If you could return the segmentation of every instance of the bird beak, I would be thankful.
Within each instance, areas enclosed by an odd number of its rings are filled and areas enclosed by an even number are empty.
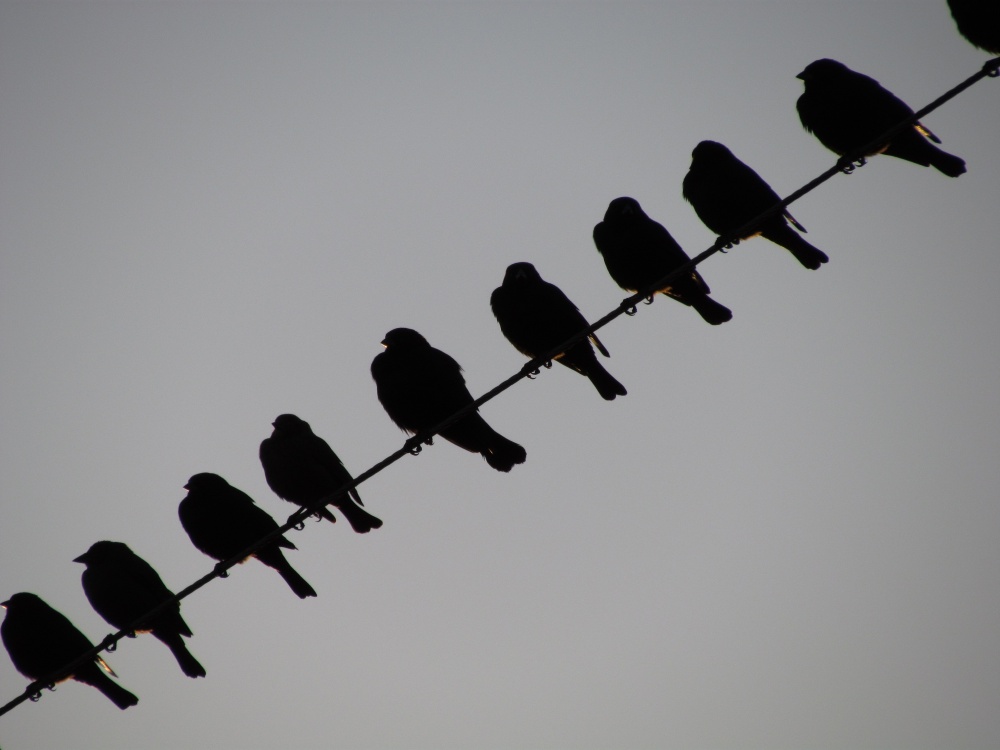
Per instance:
[[[10,602],[9,601],[5,601],[1,603],[0,602],[0,607],[1,607],[5,610],[7,609]]]
[[[801,71],[796,77],[798,79],[805,81],[807,77],[805,71]]]
[[[382,347],[386,349],[388,348],[388,344],[386,340],[383,339],[380,343]]]
[[[87,560],[86,561],[87,554],[85,553],[73,559],[73,562],[82,563],[82,564],[86,564]]]
[[[185,484],[183,487],[184,489],[189,490],[190,490],[189,484]]]

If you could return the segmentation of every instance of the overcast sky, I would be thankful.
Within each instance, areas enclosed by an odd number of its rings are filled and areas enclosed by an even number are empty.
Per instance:
[[[1000,81],[984,80],[925,120],[970,169],[958,179],[885,156],[827,183],[791,208],[831,262],[814,273],[762,238],[705,261],[701,272],[735,319],[717,328],[665,297],[601,331],[628,397],[605,403],[587,380],[561,367],[519,384],[482,409],[489,423],[527,448],[528,462],[505,475],[445,441],[401,461],[359,488],[384,528],[360,537],[345,523],[306,524],[288,558],[320,595],[300,602],[274,573],[253,560],[182,603],[207,679],[186,679],[164,646],[149,636],[122,642],[109,660],[140,705],[121,713],[93,688],[70,682],[0,719],[4,750],[223,748],[995,748],[1000,742],[1000,460],[1000,301]],[[96,641],[113,629],[88,607],[73,559],[100,538],[126,542],[178,590],[212,568],[176,521],[187,478],[200,471],[218,472],[281,520],[295,509],[269,492],[256,453],[275,416],[290,411],[309,421],[357,474],[399,447],[404,439],[379,406],[368,368],[389,328],[411,326],[459,361],[476,395],[518,370],[525,359],[504,340],[487,303],[509,263],[529,260],[593,321],[626,296],[608,276],[590,235],[612,198],[632,195],[694,256],[715,240],[680,195],[692,148],[706,137],[723,142],[786,195],[836,160],[797,121],[798,72],[814,59],[831,56],[875,78],[917,109],[970,75],[988,58],[958,35],[943,0],[755,0],[631,3],[387,3],[87,2],[0,2],[0,593],[37,592]],[[17,697],[27,682],[0,653],[0,702]]]

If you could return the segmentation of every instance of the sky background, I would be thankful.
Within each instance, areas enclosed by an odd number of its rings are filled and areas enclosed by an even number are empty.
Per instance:
[[[109,660],[140,705],[121,713],[93,688],[70,682],[0,719],[3,749],[114,748],[995,748],[1000,742],[1000,388],[1000,301],[1000,81],[984,80],[924,120],[970,168],[958,179],[884,156],[829,182],[791,207],[831,262],[814,273],[762,238],[705,261],[700,270],[735,319],[711,328],[691,310],[664,298],[600,332],[627,397],[604,403],[587,380],[561,367],[519,384],[482,408],[490,424],[528,449],[528,462],[505,475],[444,441],[391,467],[359,488],[384,528],[360,537],[346,523],[305,525],[289,558],[320,596],[300,602],[274,573],[253,560],[186,599],[182,608],[208,679],[190,680],[151,635],[122,642]],[[815,58],[833,57],[877,79],[917,109],[975,72],[988,57],[957,35],[944,1],[703,0],[643,3],[0,2],[0,593],[36,592],[96,641],[113,630],[87,605],[73,559],[100,538],[126,542],[178,590],[212,568],[190,544],[175,515],[192,473],[218,472],[281,520],[295,509],[269,492],[256,453],[278,413],[296,412],[359,474],[405,440],[379,406],[368,370],[386,330],[408,325],[458,360],[477,396],[519,369],[525,359],[504,340],[487,303],[510,262],[531,261],[594,321],[626,296],[608,276],[590,235],[612,198],[630,194],[694,256],[715,240],[680,195],[692,148],[706,137],[723,142],[786,196],[836,160],[799,125],[797,73]],[[16,698],[27,682],[0,653],[0,701]]]

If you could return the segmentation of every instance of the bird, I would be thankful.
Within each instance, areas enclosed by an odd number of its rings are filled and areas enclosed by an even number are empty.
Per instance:
[[[995,55],[1000,55],[1000,4],[994,0],[948,0],[948,4],[951,14],[960,33],[973,45]]]
[[[83,589],[94,610],[111,625],[118,629],[126,628],[148,612],[175,595],[165,585],[155,570],[124,543],[112,541],[98,541],[73,561],[87,566],[82,575]],[[180,615],[180,603],[175,601],[137,627],[136,632],[149,632],[170,649],[185,675],[194,678],[206,676],[206,671],[188,650],[183,638],[194,635]]]
[[[682,184],[682,193],[705,225],[718,235],[728,235],[737,230],[780,201],[778,194],[751,168],[741,161],[724,144],[704,139],[693,150],[691,164]],[[806,229],[787,210],[772,215],[737,239],[748,239],[760,235],[790,251],[803,266],[814,271],[829,260],[826,254],[806,241],[790,227],[788,222],[802,233]]]
[[[603,220],[594,227],[593,239],[613,280],[626,291],[637,292],[645,290],[673,271],[689,261],[689,257],[664,227],[645,214],[638,201],[630,197],[619,197],[610,202]],[[713,325],[718,325],[732,319],[732,311],[709,297],[710,289],[698,271],[692,267],[652,293],[659,292],[695,309],[705,321]]]
[[[273,433],[260,444],[259,455],[268,485],[282,499],[304,507],[330,496],[342,486],[354,480],[326,441],[314,434],[309,424],[293,414],[281,414],[273,421]],[[329,502],[340,511],[358,534],[382,527],[383,522],[360,507],[363,503],[355,488]],[[335,523],[333,515],[325,505],[312,513]]]
[[[460,365],[448,354],[431,346],[421,334],[409,328],[395,328],[387,333],[381,343],[385,350],[372,360],[371,373],[376,385],[378,399],[393,422],[405,432],[415,434],[431,429],[474,400],[465,384]],[[526,461],[526,449],[492,429],[476,409],[440,431],[442,438],[470,452],[480,453],[491,467],[502,472],[509,472],[513,467]]]
[[[15,668],[34,682],[49,678],[94,647],[87,637],[67,618],[33,593],[19,592],[0,604],[6,611],[6,616],[0,628],[0,636]],[[56,676],[57,683],[72,679],[96,688],[122,710],[138,704],[138,697],[110,679],[109,675],[118,677],[102,657],[97,655],[75,668],[70,674]]]
[[[502,285],[494,290],[490,299],[491,307],[503,334],[518,351],[530,358],[540,357],[586,327],[588,323],[578,309],[559,287],[543,280],[533,264],[519,261],[508,266]],[[606,357],[611,356],[594,332],[556,356],[555,361],[589,378],[604,400],[613,400],[618,396],[628,395],[625,387],[609,374],[597,359],[591,343]]]
[[[914,111],[905,103],[870,77],[852,70],[842,63],[831,59],[819,59],[810,64],[796,76],[804,82],[804,92],[797,101],[797,109],[802,125],[826,147],[842,157],[870,144],[887,131],[913,115]],[[932,166],[948,176],[957,177],[966,171],[965,161],[938,148],[933,143],[941,143],[940,139],[919,122],[914,122],[863,156],[882,153],[924,166]]]
[[[279,528],[275,520],[248,495],[230,484],[218,474],[204,472],[193,475],[184,487],[189,492],[177,507],[181,524],[194,546],[209,557],[221,562],[242,554],[251,545]],[[269,542],[244,558],[241,563],[253,557],[278,572],[295,594],[301,599],[317,596],[316,591],[289,563],[282,552],[282,548],[294,550],[296,546],[283,536],[277,536]]]

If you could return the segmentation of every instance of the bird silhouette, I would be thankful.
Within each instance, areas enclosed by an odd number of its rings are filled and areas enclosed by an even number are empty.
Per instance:
[[[155,570],[124,543],[111,541],[98,541],[73,561],[87,565],[82,575],[83,589],[93,609],[118,630],[129,626],[139,618],[174,595],[165,585]],[[174,602],[138,627],[135,632],[149,632],[170,649],[185,675],[194,678],[206,676],[205,669],[188,650],[183,637],[191,637],[193,633],[181,616],[179,602]]]
[[[725,146],[714,141],[706,140],[699,143],[692,152],[692,161],[682,187],[683,196],[693,207],[698,216],[710,230],[721,236],[734,232],[780,201],[778,194],[751,168],[741,161]],[[827,255],[803,239],[789,224],[802,232],[807,231],[786,210],[770,216],[751,230],[738,238],[744,240],[760,235],[788,250],[805,267],[814,270],[829,260]]]
[[[376,356],[371,365],[371,373],[376,385],[378,399],[393,422],[407,433],[416,434],[432,428],[474,400],[465,384],[460,365],[447,354],[431,346],[421,334],[409,328],[397,328],[388,332],[381,342],[386,350]],[[524,448],[501,435],[490,427],[477,411],[472,411],[439,432],[442,437],[465,450],[481,454],[490,466],[498,471],[507,472],[527,459]]]
[[[948,0],[948,5],[959,32],[972,44],[994,55],[1000,55],[1000,4],[994,0]]]
[[[587,321],[578,309],[558,287],[543,280],[533,265],[527,261],[508,265],[502,285],[492,292],[490,301],[492,310],[504,335],[518,351],[530,358],[540,357],[588,326]],[[590,342],[606,357],[611,356],[594,332],[587,337],[576,342],[555,358],[557,362],[589,378],[602,397],[608,401],[628,392],[597,360]]]
[[[185,486],[189,493],[179,504],[178,511],[180,522],[195,547],[208,556],[220,562],[230,559],[242,553],[251,545],[279,528],[274,519],[256,504],[250,496],[230,484],[220,475],[205,472],[193,475]],[[272,569],[276,570],[299,598],[315,597],[317,593],[290,564],[284,556],[281,548],[295,550],[295,545],[283,536],[278,536],[246,557],[241,562],[253,557]]]
[[[15,668],[32,681],[46,680],[94,647],[87,637],[64,616],[33,593],[20,592],[1,604],[6,611],[6,616],[0,628],[0,636]],[[117,676],[103,658],[95,655],[92,660],[75,667],[71,673],[56,678],[57,683],[72,679],[96,688],[122,710],[137,705],[139,698],[109,678],[108,674]]]
[[[689,261],[689,257],[664,227],[646,215],[637,200],[630,197],[620,197],[610,202],[603,221],[594,226],[593,239],[613,280],[626,291],[637,292],[645,290]],[[724,323],[733,317],[730,310],[709,297],[710,289],[698,271],[692,267],[661,287],[655,290],[695,309],[705,321],[713,325]]]
[[[913,115],[914,111],[905,103],[870,77],[852,70],[836,60],[820,59],[809,64],[797,77],[804,81],[804,92],[797,101],[797,108],[802,125],[830,150],[842,156],[867,146],[891,128]],[[924,166],[932,166],[948,176],[957,177],[966,171],[965,161],[932,145],[942,141],[927,128],[918,122],[903,129],[865,156],[882,153]]]
[[[352,477],[326,441],[314,434],[309,424],[293,414],[283,414],[274,419],[272,435],[260,444],[259,456],[268,485],[282,499],[303,506],[307,506],[331,495],[341,487],[352,481]],[[361,498],[355,488],[329,502],[342,512],[356,533],[365,533],[382,526],[383,522],[363,509]],[[314,514],[332,522],[336,520],[327,507],[322,507]]]

